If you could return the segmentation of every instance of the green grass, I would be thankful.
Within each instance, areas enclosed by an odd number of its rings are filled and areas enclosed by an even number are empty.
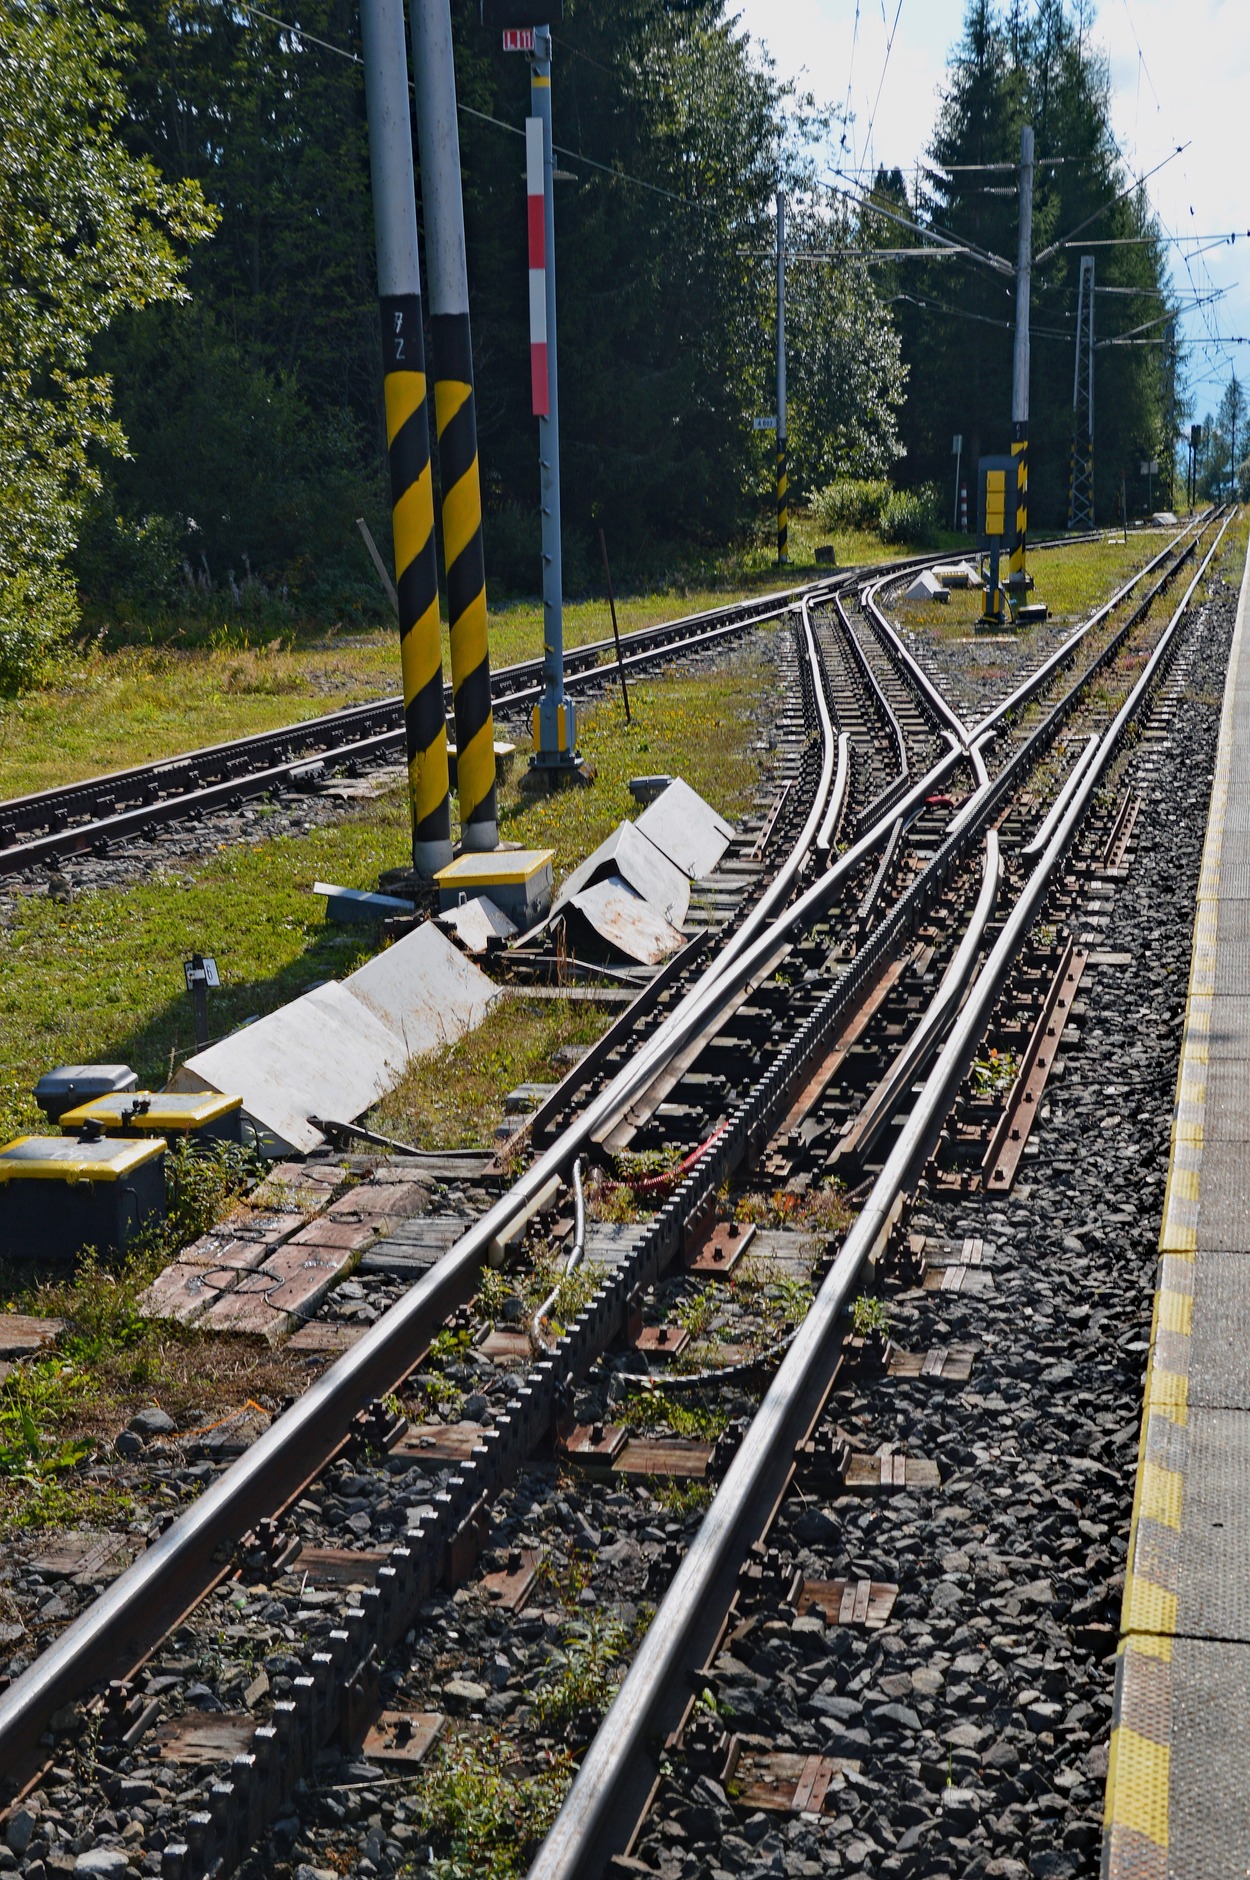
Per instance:
[[[0,800],[317,716],[343,706],[398,693],[400,683],[398,643],[391,628],[284,633],[266,641],[225,621],[213,644],[182,647],[175,642],[103,652],[97,644],[67,661],[55,684],[17,700],[0,700]],[[722,586],[694,586],[620,597],[616,606],[622,633],[725,603]],[[541,656],[542,608],[528,600],[492,608],[489,620],[491,665],[500,667]],[[571,601],[565,608],[565,643],[569,648],[611,635],[611,623],[606,600]],[[450,679],[450,652],[444,627],[443,669]]]
[[[555,1062],[555,1053],[564,1045],[590,1045],[611,1017],[606,1008],[581,1001],[527,1001],[521,992],[498,1001],[483,1022],[470,1033],[430,1055],[412,1061],[401,1081],[370,1117],[374,1127],[423,1148],[449,1149],[489,1144],[503,1115],[503,1099],[511,1089],[526,1083],[559,1082],[565,1068]]]
[[[0,940],[0,1050],[0,1129],[6,1138],[43,1122],[29,1092],[42,1071],[60,1062],[129,1062],[146,1085],[163,1086],[175,1062],[195,1047],[181,964],[195,950],[215,956],[223,985],[210,999],[210,1027],[217,1036],[275,1008],[322,980],[341,977],[373,950],[370,937],[325,923],[323,903],[309,891],[319,877],[360,889],[375,886],[380,870],[405,865],[410,843],[405,797],[399,789],[377,800],[348,807],[337,823],[305,835],[221,845],[216,855],[129,887],[82,892],[68,906],[40,895],[22,898]],[[749,800],[758,772],[758,754],[749,749],[755,711],[771,667],[740,657],[729,671],[687,679],[657,679],[632,689],[633,723],[626,728],[616,701],[595,706],[585,716],[581,743],[599,767],[596,785],[535,800],[523,797],[516,779],[500,791],[500,826],[505,839],[555,848],[557,873],[563,875],[636,807],[626,781],[636,770],[678,770],[724,814],[735,818]]]

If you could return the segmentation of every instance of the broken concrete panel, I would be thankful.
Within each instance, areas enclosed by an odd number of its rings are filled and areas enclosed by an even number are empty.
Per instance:
[[[639,816],[634,826],[692,880],[713,872],[734,835],[733,827],[679,776]]]
[[[678,950],[683,944],[683,935],[665,919],[661,913],[617,876],[610,876],[574,895],[565,912],[576,912],[608,946],[628,958],[643,964],[655,964]]]
[[[324,1137],[307,1119],[312,1115],[351,1119],[365,1111],[392,1087],[410,1059],[456,1038],[480,1020],[501,992],[428,922],[341,982],[321,986],[188,1059],[171,1080],[171,1089],[213,1089],[241,1095],[246,1113],[280,1142],[305,1153],[319,1145]]]
[[[140,1311],[147,1317],[173,1320],[187,1324],[199,1319],[223,1294],[226,1289],[209,1283],[210,1279],[217,1279],[225,1269],[211,1270],[179,1260],[165,1268],[137,1300]],[[239,1277],[238,1269],[228,1269],[232,1288]]]
[[[554,915],[586,889],[612,875],[621,879],[675,927],[680,927],[687,915],[690,895],[689,877],[634,824],[624,821],[565,881],[552,907]]]

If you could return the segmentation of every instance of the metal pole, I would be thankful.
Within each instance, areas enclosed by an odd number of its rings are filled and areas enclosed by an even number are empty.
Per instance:
[[[785,196],[782,190],[778,188],[776,202],[777,246],[776,260],[777,278],[776,352],[777,389],[777,435],[776,454],[778,562],[783,565],[788,562],[788,478],[787,445],[785,320]]]
[[[361,18],[384,366],[384,386],[412,829],[413,872],[427,879],[452,861],[447,752],[419,265],[402,0],[361,0]]]
[[[439,450],[462,851],[494,850],[498,844],[493,721],[491,703],[481,505],[455,77],[449,0],[422,0],[410,13],[433,354],[435,419]]]
[[[607,588],[618,669],[622,691],[625,720],[628,725],[631,719],[626,676],[619,633],[605,534],[601,525],[598,532]]]
[[[544,623],[544,694],[532,717],[536,766],[549,771],[571,770],[576,764],[576,721],[573,700],[565,695],[563,677],[562,567],[557,366],[551,82],[552,44],[549,24],[534,27],[534,48],[531,57],[531,116],[527,123],[527,192],[533,217],[537,184],[541,179],[542,281],[536,281],[534,226],[530,230],[531,296],[539,289],[542,295],[545,340],[541,360],[532,346],[535,409],[539,417]],[[531,336],[536,327],[531,307]]]
[[[1022,589],[1027,588],[1026,551],[1027,519],[1027,436],[1028,432],[1030,352],[1029,343],[1029,309],[1031,286],[1034,135],[1030,125],[1022,129],[1015,341],[1013,375],[1011,454],[1016,460],[1017,479],[1015,532],[1009,562],[1008,587]]]

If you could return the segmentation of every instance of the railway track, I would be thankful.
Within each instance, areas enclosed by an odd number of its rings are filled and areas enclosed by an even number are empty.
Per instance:
[[[684,1080],[705,1076],[698,1101],[678,1106],[698,1140],[671,1195],[459,1464],[443,1471],[428,1513],[309,1656],[293,1687],[187,1818],[183,1839],[165,1835],[160,1870],[174,1876],[233,1867],[332,1740],[359,1737],[379,1669],[482,1525],[484,1504],[501,1494],[552,1425],[569,1432],[569,1391],[626,1331],[640,1297],[661,1284],[676,1255],[712,1223],[722,1185],[794,1135],[847,1028],[885,1013],[897,1090],[877,1102],[884,1123],[853,1150],[867,1185],[859,1211],[726,1474],[533,1870],[544,1875],[588,1873],[629,1842],[655,1772],[646,1745],[680,1727],[690,1683],[725,1625],[729,1593],[828,1391],[843,1340],[845,1308],[866,1264],[881,1253],[936,1142],[1016,956],[1123,736],[1166,670],[1186,609],[1182,601],[1125,704],[1101,736],[1044,847],[1026,863],[1002,812],[1139,622],[1115,623],[1116,647],[1100,643],[1074,688],[1046,705],[991,778],[983,750],[1099,635],[1100,615],[1051,664],[967,730],[883,617],[848,606],[845,592],[832,604],[799,601],[805,720],[818,734],[789,794],[790,849],[698,976],[653,1010],[644,1036],[626,1032],[596,1060],[589,1096],[571,1091],[532,1126],[539,1148],[525,1173],[339,1363],[229,1469],[0,1699],[0,1765],[15,1770],[51,1717],[95,1682],[143,1664],[161,1636],[224,1572],[218,1552],[307,1492],[370,1401],[372,1422],[354,1441],[385,1451],[390,1430],[377,1406],[404,1378],[452,1312],[471,1301],[488,1253],[551,1203],[576,1162],[665,1131]],[[115,1689],[106,1717],[131,1764],[144,1755],[136,1690]],[[730,1025],[759,1031],[723,1055],[739,1063],[737,1089],[697,1068]],[[914,967],[899,1006],[873,1002],[900,955]],[[911,1007],[942,973],[937,1001],[916,1027]],[[923,1099],[900,1121],[908,1090],[927,1073]],[[747,1015],[772,990],[778,1013]],[[998,911],[1005,852],[1010,908]]]
[[[396,696],[40,793],[0,802],[0,875],[57,862],[69,856],[111,847],[171,821],[204,815],[327,771],[362,769],[404,748],[402,701]],[[638,672],[713,647],[778,617],[800,590],[788,590],[622,635],[623,665]],[[492,672],[492,700],[497,717],[533,705],[542,695],[542,661],[535,659]],[[611,641],[597,641],[568,651],[565,662],[565,685],[572,692],[603,683],[615,651]],[[445,687],[445,703],[451,712],[451,687]]]
[[[392,696],[221,744],[0,803],[0,876],[54,864],[73,855],[105,851],[170,822],[200,817],[332,770],[361,770],[402,749],[404,741],[402,700]],[[777,618],[804,593],[817,593],[830,584],[827,579],[623,634],[622,665],[639,672],[707,650]],[[492,701],[497,718],[535,704],[542,695],[542,660],[531,660],[492,672]],[[565,652],[565,686],[574,692],[603,684],[613,669],[614,642],[600,639]],[[895,573],[926,565],[933,556],[895,564]],[[445,687],[445,706],[451,712],[451,685]]]

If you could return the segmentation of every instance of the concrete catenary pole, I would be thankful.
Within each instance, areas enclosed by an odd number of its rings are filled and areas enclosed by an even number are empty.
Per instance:
[[[785,323],[785,196],[782,190],[778,188],[776,202],[777,246],[777,314],[776,319],[777,423],[776,462],[778,563],[785,565],[788,561],[788,488]]]
[[[447,744],[444,702],[415,196],[402,0],[360,0],[383,351],[385,401],[412,829],[414,871],[427,880],[452,860]]]
[[[449,0],[420,0],[410,12],[434,375],[434,405],[439,450],[462,850],[494,850],[498,842],[495,772],[481,504],[455,78]]]
[[[571,772],[576,764],[576,724],[573,700],[564,693],[563,679],[562,566],[554,231],[553,150],[551,75],[552,43],[549,25],[535,26],[531,67],[531,114],[526,126],[531,314],[531,352],[533,407],[539,421],[544,626],[543,697],[533,713],[535,764],[548,773]]]
[[[1016,284],[1016,320],[1013,375],[1011,453],[1016,462],[1016,497],[1015,526],[1009,561],[1008,587],[1022,590],[1027,587],[1026,554],[1027,518],[1029,387],[1030,364],[1029,311],[1031,288],[1034,137],[1031,125],[1022,130],[1019,199],[1019,239]]]

